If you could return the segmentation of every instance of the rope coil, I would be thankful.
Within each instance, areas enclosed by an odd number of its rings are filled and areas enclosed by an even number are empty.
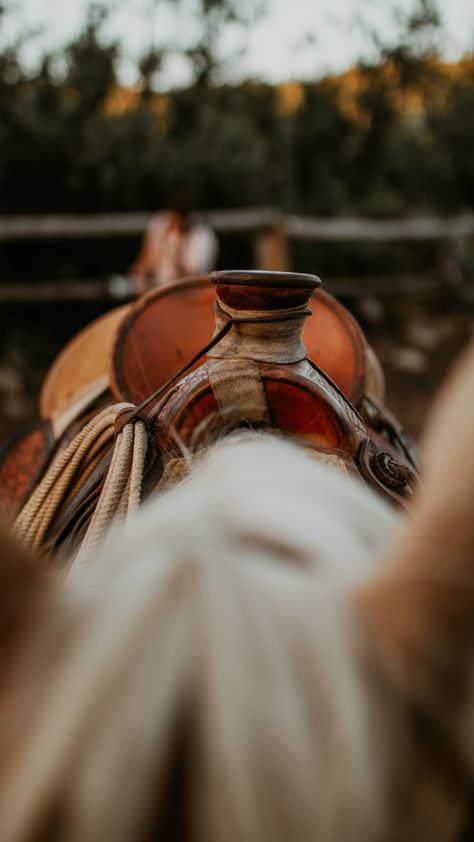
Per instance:
[[[94,512],[74,563],[82,566],[94,551],[114,518],[118,516],[126,516],[140,505],[142,481],[148,444],[148,432],[141,418],[134,418],[134,423],[126,423],[116,436],[115,425],[117,417],[126,411],[131,412],[136,408],[132,404],[122,403],[107,407],[91,420],[55,459],[17,517],[13,527],[13,534],[26,549],[37,551],[42,547],[55,515],[68,499],[72,499],[97,466],[106,450],[115,440],[112,459]]]

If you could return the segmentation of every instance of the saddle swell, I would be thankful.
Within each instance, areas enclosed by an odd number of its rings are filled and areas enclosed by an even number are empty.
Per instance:
[[[111,389],[117,400],[126,400],[138,404],[170,379],[182,365],[208,343],[214,333],[216,292],[208,276],[200,276],[149,292],[128,312],[117,330],[112,360]],[[320,289],[315,289],[308,304],[314,314],[304,325],[302,339],[310,358],[328,373],[353,404],[358,405],[366,390],[369,374],[367,342],[361,329],[350,313],[331,295]]]
[[[235,273],[216,273],[212,276],[218,295],[216,329],[221,328],[226,318],[233,322],[232,329],[207,353],[207,358],[164,396],[155,410],[155,432],[160,450],[171,452],[179,441],[192,452],[211,443],[225,433],[244,426],[278,430],[309,445],[345,453],[361,476],[389,499],[398,501],[411,496],[414,481],[415,459],[387,421],[386,429],[379,409],[377,428],[371,429],[368,411],[361,415],[341,387],[345,382],[341,374],[356,373],[351,380],[352,394],[362,394],[359,404],[366,410],[363,387],[367,382],[367,370],[356,368],[357,354],[350,361],[352,368],[327,365],[326,370],[313,359],[299,341],[303,323],[310,324],[313,318],[303,305],[310,301],[317,313],[318,291],[308,290],[301,276],[276,273],[262,273]],[[312,333],[308,327],[310,342],[305,341],[306,347],[315,347],[319,336],[313,323]],[[328,327],[337,308],[320,309],[326,315],[329,311]],[[339,384],[328,375],[327,369],[332,367]],[[375,457],[381,450],[386,458],[379,462]],[[298,283],[300,296],[295,295]]]

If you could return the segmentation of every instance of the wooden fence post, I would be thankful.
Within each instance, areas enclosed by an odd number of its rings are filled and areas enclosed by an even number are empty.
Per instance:
[[[262,228],[257,232],[254,243],[254,256],[256,268],[261,270],[278,271],[288,271],[289,267],[289,249],[288,234],[286,229],[284,223],[280,222],[273,225]]]

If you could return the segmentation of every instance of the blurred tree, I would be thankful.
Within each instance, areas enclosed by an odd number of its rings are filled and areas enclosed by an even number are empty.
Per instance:
[[[292,202],[293,207],[311,214],[332,215],[339,212],[347,212],[350,208],[350,185],[347,180],[350,173],[351,160],[355,137],[359,132],[358,127],[342,113],[333,90],[324,84],[304,84],[304,95],[301,105],[291,119],[291,148]]]
[[[444,97],[432,102],[427,112],[427,129],[432,140],[430,154],[433,165],[432,201],[435,206],[445,211],[472,209],[474,205],[474,62],[472,58],[466,60],[459,68]]]
[[[140,75],[140,79],[141,95],[144,101],[148,102],[153,99],[154,91],[154,79],[162,67],[164,56],[164,50],[155,47],[151,47],[143,54],[138,63],[138,67]]]
[[[227,62],[226,58],[220,53],[219,47],[223,32],[230,25],[248,27],[263,13],[266,5],[265,0],[195,0],[195,10],[196,20],[200,23],[198,36],[195,43],[185,51],[192,63],[194,85],[203,86],[217,80],[213,77],[221,73]]]
[[[67,69],[63,87],[67,90],[72,113],[81,120],[90,117],[102,106],[109,92],[117,80],[116,65],[118,54],[118,44],[105,45],[100,38],[100,30],[107,17],[107,11],[104,6],[94,4],[89,7],[88,17],[85,28],[78,38],[69,44],[66,48],[65,54]]]
[[[392,11],[399,27],[396,40],[386,40],[379,34],[373,33],[373,41],[377,49],[375,61],[359,63],[360,82],[357,102],[361,132],[358,153],[354,158],[353,187],[360,198],[358,205],[360,212],[381,216],[402,214],[407,211],[413,212],[428,204],[432,174],[430,149],[431,139],[425,127],[426,111],[432,98],[436,94],[440,79],[439,43],[441,28],[440,16],[433,0],[417,0],[409,11],[402,11],[397,4]]]
[[[91,211],[154,208],[167,203],[175,191],[188,187],[202,207],[268,204],[313,214],[368,213],[381,216],[473,206],[474,198],[474,70],[468,61],[457,73],[448,73],[439,60],[441,24],[433,0],[416,0],[408,13],[397,12],[398,35],[395,41],[376,36],[377,55],[337,79],[302,84],[293,106],[282,110],[279,90],[260,83],[224,84],[227,64],[219,50],[226,27],[247,26],[262,9],[261,0],[160,0],[181,15],[186,11],[196,17],[186,44],[157,43],[153,35],[138,63],[140,86],[137,92],[128,91],[125,104],[118,107],[120,45],[104,39],[105,10],[99,5],[92,6],[82,31],[65,49],[62,56],[47,55],[34,75],[26,73],[20,60],[20,43],[6,44],[0,50],[0,212]],[[164,94],[155,91],[162,69],[174,50],[190,60],[190,85]],[[0,11],[0,26],[12,8],[7,3]]]
[[[116,81],[117,45],[102,45],[98,34],[104,21],[104,12],[98,7],[92,6],[84,30],[64,51],[65,72],[62,78],[58,78],[54,70],[54,56],[46,56],[35,76],[29,78],[19,69],[18,46],[5,50],[0,56],[0,112],[2,116],[3,132],[0,136],[0,179],[4,187],[0,199],[0,208],[5,211],[18,211],[83,209],[95,203],[96,183],[90,167],[95,153],[85,141],[90,131],[91,122],[102,116],[102,110],[106,97]]]
[[[276,92],[267,86],[248,83],[238,87],[224,86],[203,88],[200,82],[195,87],[173,94],[171,105],[171,124],[168,138],[176,153],[176,183],[182,184],[184,180],[191,184],[197,201],[202,206],[232,206],[281,202],[284,183],[288,178],[283,151],[282,124],[276,105]]]

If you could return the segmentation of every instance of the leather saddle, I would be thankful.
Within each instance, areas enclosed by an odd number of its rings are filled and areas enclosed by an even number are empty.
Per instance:
[[[199,353],[214,341],[216,326],[215,309],[222,307],[222,290],[231,288],[230,302],[257,311],[264,305],[268,312],[281,299],[287,306],[304,276],[281,273],[214,273],[213,284],[207,276],[193,277],[150,292],[133,303],[112,310],[80,332],[60,353],[47,375],[40,396],[41,421],[9,443],[0,454],[0,497],[8,516],[14,519],[50,464],[101,407],[124,400],[138,407],[137,414],[147,418],[152,453],[145,477],[144,493],[151,492],[158,482],[165,460],[177,451],[166,432],[166,412],[160,415],[150,398],[159,393],[161,408],[166,397],[175,395],[177,375],[189,383],[209,360],[209,355]],[[411,496],[416,470],[416,450],[396,419],[383,407],[384,387],[383,373],[360,328],[346,308],[312,281],[302,296],[314,315],[303,319],[302,338],[308,360],[325,377],[317,410],[343,429],[358,428],[358,436],[341,437],[337,450],[344,450],[343,441],[353,440],[351,458],[359,474],[386,497],[399,502]],[[93,474],[82,487],[79,478],[71,498],[66,499],[46,539],[50,550],[60,547],[88,521],[110,461],[110,453],[104,453]],[[290,430],[275,416],[269,424],[304,440],[304,426],[296,414]],[[291,394],[293,405],[302,407],[304,388]],[[319,441],[308,441],[308,445],[324,450]],[[272,390],[267,377],[265,390]],[[210,354],[219,353],[217,344]]]

